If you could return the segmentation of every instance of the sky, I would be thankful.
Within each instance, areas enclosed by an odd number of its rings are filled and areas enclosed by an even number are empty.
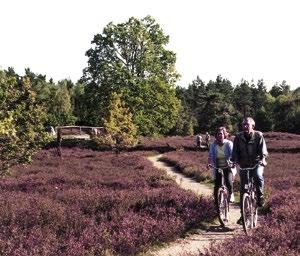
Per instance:
[[[206,84],[210,80],[215,80],[218,75],[231,81],[233,85],[239,84],[242,79],[256,83],[259,79],[263,79],[268,90],[276,83],[280,84],[283,80],[294,89],[300,86],[300,20],[298,0],[142,0],[0,0],[0,69],[6,69],[12,66],[18,74],[23,75],[25,68],[29,67],[33,73],[47,75],[47,79],[52,78],[56,81],[67,78],[75,82],[82,76],[82,71],[87,65],[87,58],[84,53],[92,46],[91,42],[96,34],[103,32],[103,28],[110,22],[116,24],[126,22],[131,16],[141,19],[148,15],[152,16],[161,27],[170,40],[166,48],[176,53],[177,58],[176,67],[181,77],[177,84],[185,87],[199,76]]]

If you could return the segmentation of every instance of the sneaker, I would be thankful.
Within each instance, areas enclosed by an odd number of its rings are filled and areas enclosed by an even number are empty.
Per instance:
[[[261,207],[264,205],[264,198],[265,197],[261,196],[257,198],[259,199],[258,200],[257,204],[260,208]]]
[[[237,224],[242,225],[243,224],[243,220],[242,217],[240,217],[237,222]]]
[[[236,202],[235,201],[234,195],[233,192],[230,196],[230,200],[228,200],[232,203]]]

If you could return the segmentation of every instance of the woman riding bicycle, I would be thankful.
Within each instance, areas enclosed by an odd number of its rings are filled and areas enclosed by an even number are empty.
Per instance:
[[[228,189],[230,196],[230,202],[234,202],[233,185],[233,178],[236,173],[236,169],[228,167],[228,162],[231,158],[232,154],[233,143],[227,139],[228,135],[225,127],[219,127],[216,132],[215,135],[216,140],[211,144],[209,149],[208,166],[209,167],[213,166],[212,175],[215,181],[214,192],[214,198],[217,205],[217,195],[218,189],[222,184],[222,176],[218,171],[217,173],[215,168],[219,168],[223,169],[225,184]]]

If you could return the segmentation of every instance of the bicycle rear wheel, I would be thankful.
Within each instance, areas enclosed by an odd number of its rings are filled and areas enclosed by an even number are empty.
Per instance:
[[[228,223],[229,217],[229,204],[228,199],[229,201],[228,195],[228,191],[222,187],[218,189],[218,216],[221,226],[223,226],[223,227]]]
[[[249,233],[249,231],[253,226],[253,217],[252,212],[251,199],[248,193],[244,193],[243,195],[242,202],[242,212],[243,224],[243,228],[245,232],[248,236]]]

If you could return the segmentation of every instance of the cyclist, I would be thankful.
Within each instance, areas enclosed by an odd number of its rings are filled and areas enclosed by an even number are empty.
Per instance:
[[[232,141],[227,139],[228,135],[225,127],[219,127],[216,132],[215,135],[216,140],[210,145],[209,152],[208,163],[207,167],[214,166],[215,168],[219,168],[223,169],[225,184],[228,189],[230,196],[230,202],[234,202],[233,185],[233,178],[236,173],[236,168],[231,169],[228,165],[228,161],[229,161],[232,155],[232,151],[233,145]],[[215,202],[217,205],[217,196],[218,188],[221,186],[222,178],[221,174],[219,173],[213,168],[212,171],[212,175],[215,181],[214,192],[214,196]]]
[[[254,129],[255,125],[255,121],[250,117],[243,118],[242,127],[243,131],[236,134],[233,144],[232,161],[233,163],[237,163],[241,168],[254,167],[259,161],[262,164],[260,165],[250,173],[254,178],[255,185],[257,190],[258,206],[263,206],[264,202],[263,192],[264,186],[264,180],[263,173],[264,167],[267,164],[265,159],[268,155],[266,144],[262,132],[256,131]],[[242,198],[244,191],[244,186],[246,178],[245,174],[240,172],[240,202],[242,202]],[[242,218],[240,218],[237,223],[242,225]]]
[[[197,133],[196,140],[196,144],[197,148],[201,148],[202,141],[202,137],[200,133],[198,135]]]
[[[209,149],[210,143],[210,135],[207,131],[205,137],[205,142],[208,149]]]

